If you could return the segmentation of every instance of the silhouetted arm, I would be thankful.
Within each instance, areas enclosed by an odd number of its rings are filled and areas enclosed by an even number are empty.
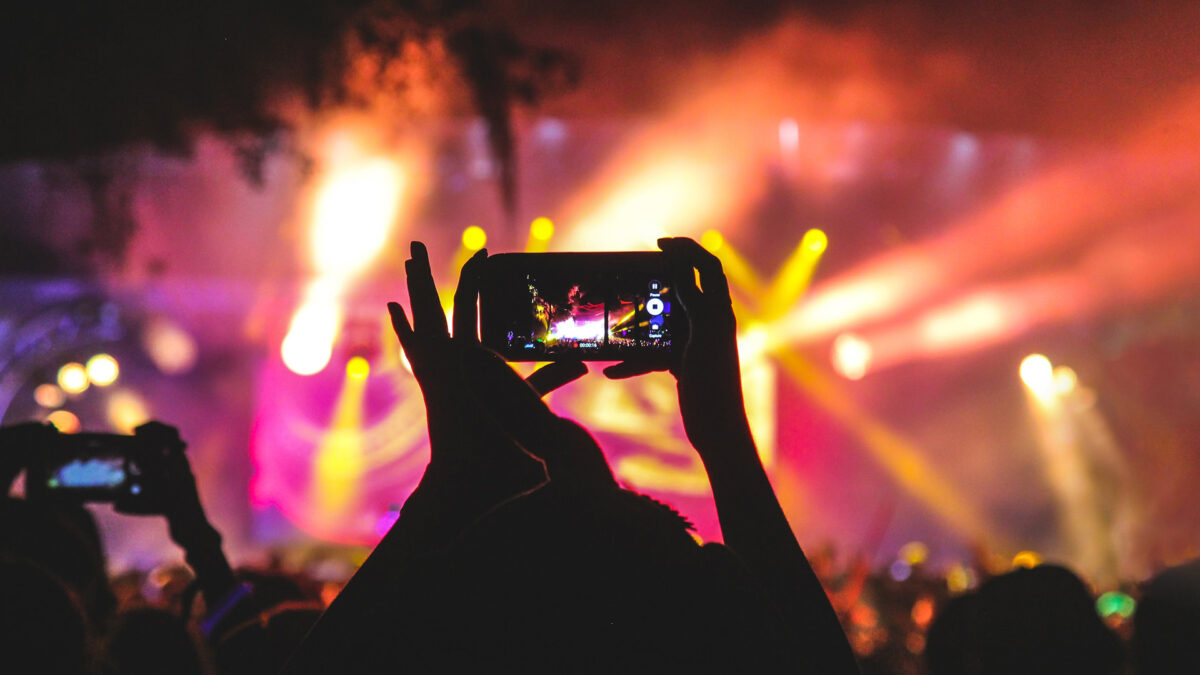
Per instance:
[[[701,457],[710,481],[725,545],[736,553],[764,587],[797,650],[797,661],[802,661],[810,672],[823,675],[858,672],[853,653],[824,590],[799,545],[776,498],[760,460],[744,410],[736,338],[736,327],[727,281],[718,259],[689,238],[659,239],[659,245],[667,257],[670,273],[691,323],[690,337],[680,362],[674,367],[686,435]],[[621,364],[605,371],[611,377],[625,377],[639,372],[634,364]],[[702,288],[696,286],[694,269],[698,271]]]

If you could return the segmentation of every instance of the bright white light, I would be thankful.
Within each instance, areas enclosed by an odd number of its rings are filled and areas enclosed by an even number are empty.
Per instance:
[[[766,328],[761,325],[754,325],[743,331],[737,338],[739,356],[742,361],[749,363],[761,357],[767,348],[768,340],[768,334]]]
[[[846,378],[854,380],[861,379],[868,371],[873,354],[870,344],[858,336],[851,334],[842,334],[834,341],[832,354],[834,368]]]
[[[79,394],[86,390],[90,384],[85,367],[81,364],[72,362],[64,365],[58,370],[57,379],[58,384],[67,394]]]
[[[1048,358],[1040,354],[1032,354],[1023,359],[1019,371],[1021,379],[1033,395],[1041,401],[1046,402],[1053,400],[1056,394],[1055,380],[1052,365]]]
[[[329,362],[341,321],[341,313],[336,303],[326,300],[311,300],[301,306],[294,316],[281,348],[281,354],[285,365],[293,372],[300,375],[310,375],[320,372]]]
[[[334,171],[318,189],[312,221],[310,242],[313,261],[318,273],[342,277],[349,276],[371,262],[386,243],[397,214],[404,182],[404,177],[399,165],[389,159],[377,158],[353,167]]]
[[[107,386],[115,382],[119,374],[119,369],[117,361],[111,356],[107,354],[97,354],[87,361],[86,369],[87,375],[92,384],[101,387]]]
[[[785,154],[793,154],[799,152],[800,140],[800,130],[798,122],[793,118],[784,118],[779,125],[779,138],[780,150]]]
[[[570,317],[553,325],[548,338],[555,340],[569,339],[574,340],[602,340],[604,336],[604,320],[594,321],[583,321],[577,323],[574,317]]]

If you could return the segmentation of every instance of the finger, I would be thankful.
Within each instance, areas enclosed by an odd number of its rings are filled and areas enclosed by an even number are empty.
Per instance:
[[[397,302],[388,302],[387,307],[390,315],[393,328],[402,347],[408,352],[413,344],[414,332],[402,307]]]
[[[412,328],[415,333],[443,335],[449,335],[445,314],[441,306],[429,262],[427,249],[422,242],[414,241],[410,244],[411,258],[405,264],[412,314]]]
[[[684,237],[668,238],[669,247],[680,252],[681,256],[692,266],[699,271],[700,283],[704,296],[714,305],[730,303],[730,293],[727,279],[724,273],[722,264],[717,257],[692,239]]]
[[[647,362],[634,362],[626,361],[604,368],[602,372],[608,379],[625,379],[667,369],[666,365],[658,364]]]
[[[452,338],[478,344],[478,296],[482,267],[487,258],[487,249],[480,249],[463,265],[454,297],[453,326]]]
[[[700,290],[696,285],[694,268],[683,249],[676,245],[674,239],[662,238],[657,241],[664,254],[667,264],[667,270],[677,294],[686,311],[695,311],[701,309],[703,299]]]
[[[536,391],[539,396],[543,396],[585,375],[588,371],[587,366],[580,361],[557,361],[540,368],[525,378],[525,382]]]

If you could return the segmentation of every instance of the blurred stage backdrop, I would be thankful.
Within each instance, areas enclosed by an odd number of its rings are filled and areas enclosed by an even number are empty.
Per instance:
[[[73,164],[31,160],[0,165],[0,207],[15,272],[0,280],[0,406],[6,422],[50,418],[62,429],[126,431],[152,417],[177,425],[185,436],[204,500],[236,558],[253,559],[271,546],[370,545],[382,536],[421,474],[428,456],[423,403],[388,323],[384,302],[407,300],[402,267],[410,239],[427,242],[445,301],[470,251],[645,250],[661,235],[692,235],[722,259],[734,291],[748,411],[764,462],[801,543],[867,555],[876,565],[925,557],[947,567],[977,556],[1033,555],[1070,562],[1098,581],[1141,576],[1151,565],[1187,554],[1200,531],[1197,444],[1200,433],[1200,177],[1192,100],[1164,106],[1119,142],[1103,144],[887,122],[817,121],[746,105],[744,115],[715,95],[698,96],[653,120],[518,118],[514,210],[506,215],[484,123],[470,118],[382,135],[366,116],[333,116],[310,129],[307,159],[269,154],[249,181],[242,148],[216,137],[203,137],[187,159],[134,149],[104,157],[103,181]],[[594,432],[622,483],[674,505],[692,520],[705,540],[720,536],[703,469],[682,434],[673,380],[662,374],[614,384],[593,368],[591,375],[550,396],[552,406]],[[172,554],[163,523],[100,510],[115,566],[147,565]],[[122,262],[77,270],[115,244]]]

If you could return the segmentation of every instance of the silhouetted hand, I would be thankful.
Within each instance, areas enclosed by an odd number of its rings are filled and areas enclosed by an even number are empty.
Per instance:
[[[690,238],[664,238],[657,241],[667,259],[669,273],[690,321],[689,337],[680,358],[669,367],[677,380],[681,414],[687,436],[701,457],[711,484],[725,545],[739,555],[773,601],[779,617],[795,640],[793,653],[796,663],[812,673],[856,673],[854,656],[825,593],[799,545],[774,494],[755,447],[744,408],[736,339],[736,325],[727,281],[719,260]],[[653,370],[641,364],[623,363],[606,368],[605,374],[612,379],[628,377]],[[698,271],[700,286],[694,282]]]
[[[237,585],[232,570],[223,552],[221,535],[209,521],[200,499],[195,478],[184,450],[186,446],[175,427],[156,421],[151,421],[136,428],[134,435],[140,440],[147,455],[142,458],[144,493],[119,499],[113,505],[118,512],[137,515],[161,515],[166,518],[171,539],[184,550],[186,562],[192,569],[209,608],[214,608]]]
[[[28,467],[30,462],[36,458],[39,452],[45,452],[54,442],[59,432],[52,424],[29,422],[4,427],[0,427],[0,484],[5,487],[4,495],[7,495],[18,475]]]

